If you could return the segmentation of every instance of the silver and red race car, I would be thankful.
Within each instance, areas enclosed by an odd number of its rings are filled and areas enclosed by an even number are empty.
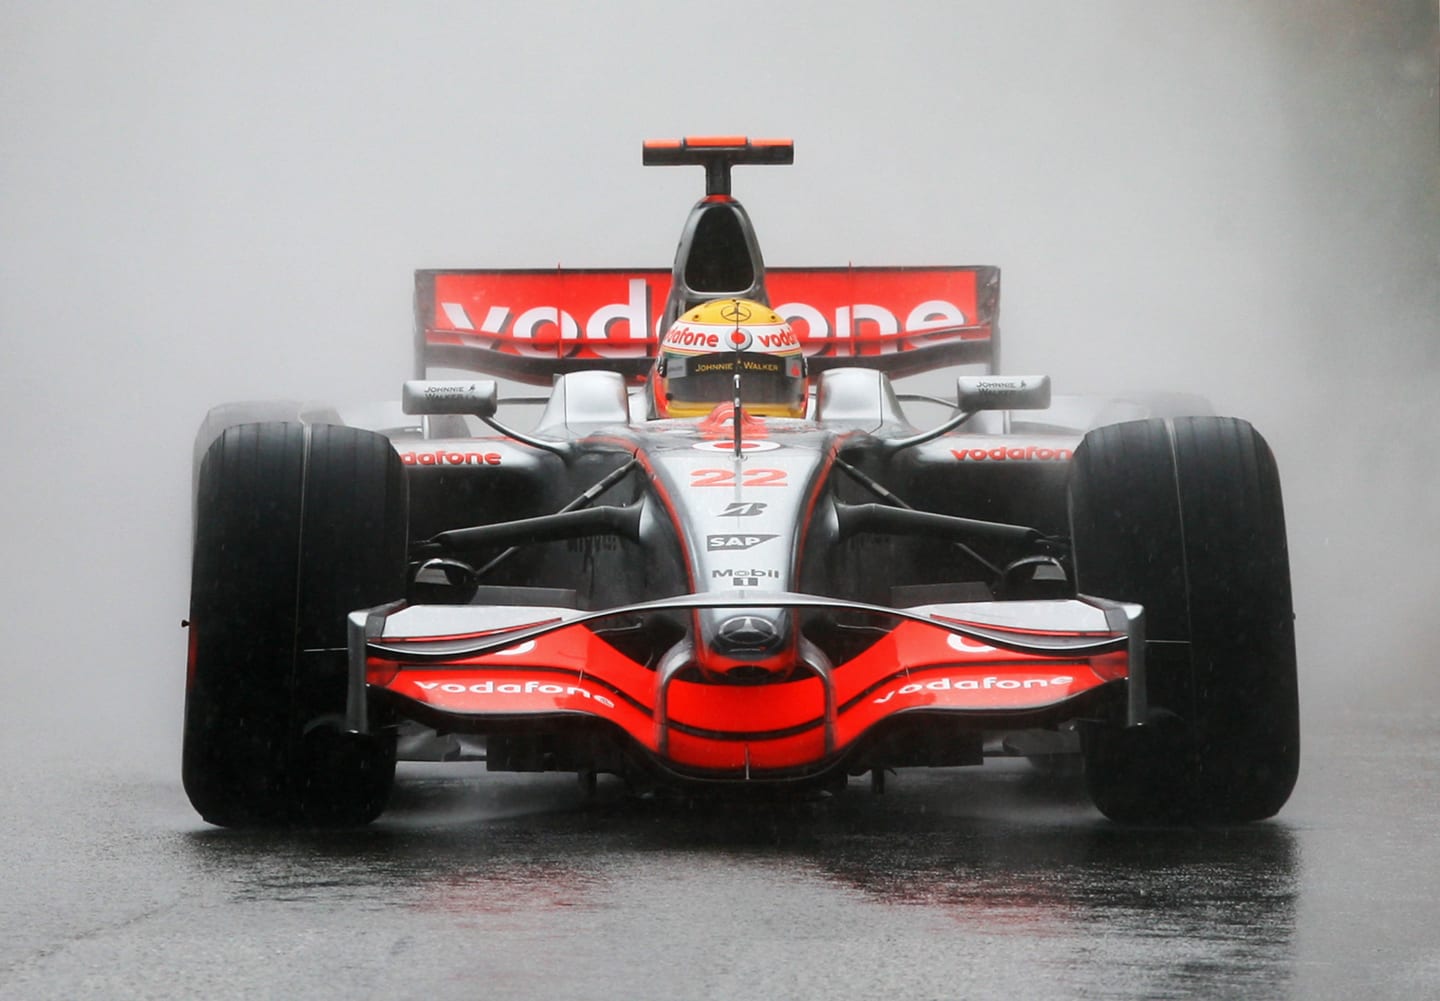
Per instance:
[[[991,267],[765,269],[751,220],[730,193],[732,166],[792,162],[790,141],[694,137],[644,144],[644,163],[703,165],[707,192],[689,213],[672,270],[427,270],[416,273],[416,369],[400,403],[359,415],[297,402],[231,404],[211,411],[196,440],[194,546],[183,770],[186,793],[205,820],[228,827],[367,823],[383,811],[399,760],[484,760],[489,771],[574,771],[586,789],[607,772],[640,791],[839,790],[858,775],[880,790],[892,769],[978,765],[996,755],[1081,763],[1095,804],[1124,823],[1229,823],[1271,817],[1290,795],[1299,763],[1296,659],[1283,511],[1276,465],[1263,438],[1245,421],[1209,415],[1193,397],[1052,398],[1048,377],[997,374],[999,270]],[[898,393],[900,381],[951,368],[943,392]],[[500,395],[497,380],[543,387],[543,396]]]

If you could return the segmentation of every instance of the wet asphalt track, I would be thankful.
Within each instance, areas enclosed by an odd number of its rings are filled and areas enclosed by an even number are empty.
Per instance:
[[[553,5],[457,5],[440,21],[390,5],[353,5],[344,19],[306,5],[8,4],[0,108],[7,148],[0,300],[5,319],[6,491],[0,492],[7,640],[0,725],[0,999],[447,998],[1143,998],[1440,999],[1440,712],[1435,679],[1435,17],[1433,1],[1228,3],[930,4],[913,25],[878,5],[788,13],[739,4],[745,35],[720,88],[685,38],[709,38],[725,19],[691,23],[669,3],[616,19],[604,5],[573,5],[562,32]],[[1229,831],[1122,831],[1020,770],[902,776],[888,792],[793,810],[703,812],[613,801],[582,809],[565,778],[413,777],[379,825],[338,835],[251,836],[205,828],[178,788],[178,750],[154,752],[178,730],[184,528],[189,438],[203,408],[225,399],[337,391],[363,399],[403,363],[407,269],[428,262],[537,264],[662,262],[694,183],[634,177],[638,138],[714,126],[797,135],[809,173],[779,177],[760,221],[776,263],[992,259],[1007,267],[1006,324],[1022,356],[1083,390],[1130,358],[1129,383],[1200,391],[1265,428],[1283,463],[1303,624],[1326,665],[1302,657],[1302,699],[1322,689],[1406,691],[1406,711],[1307,718],[1300,788],[1277,821]],[[864,205],[840,231],[826,210],[858,190]],[[745,181],[762,207],[769,177]],[[965,127],[933,126],[951,108]]]
[[[433,766],[411,768],[384,820],[366,831],[245,835],[207,828],[191,814],[174,775],[58,754],[10,755],[3,795],[5,866],[0,871],[0,997],[9,998],[824,998],[1432,998],[1440,995],[1440,713],[1357,713],[1309,726],[1301,788],[1277,822],[1227,830],[1131,832],[1101,821],[1073,786],[1044,779],[1022,765],[904,775],[879,798],[856,786],[839,799],[787,807],[698,808],[621,799],[613,786],[585,808],[572,781],[560,776],[496,776]]]

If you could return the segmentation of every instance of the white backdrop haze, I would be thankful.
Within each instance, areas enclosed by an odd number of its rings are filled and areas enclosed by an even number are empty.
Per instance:
[[[178,771],[187,593],[191,437],[208,406],[228,400],[297,397],[352,402],[395,397],[409,367],[412,269],[451,266],[668,266],[685,212],[701,190],[697,169],[641,169],[642,138],[719,132],[796,138],[794,168],[739,168],[734,179],[771,264],[1000,264],[1007,371],[1049,371],[1059,391],[1147,388],[1197,392],[1257,424],[1277,452],[1287,494],[1307,718],[1348,704],[1440,696],[1436,422],[1440,368],[1440,133],[1434,0],[1024,3],[733,3],[723,18],[710,3],[189,3],[185,2],[0,5],[0,408],[9,445],[0,509],[5,647],[0,743],[13,757],[36,741],[91,745],[98,758]]]

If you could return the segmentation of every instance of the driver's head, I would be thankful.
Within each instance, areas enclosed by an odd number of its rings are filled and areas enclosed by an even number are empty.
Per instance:
[[[744,299],[718,299],[698,305],[679,318],[663,336],[653,378],[656,413],[662,417],[706,416],[718,405],[734,400],[734,377],[739,368],[742,406],[749,413],[762,416],[803,417],[806,411],[808,388],[805,362],[799,340],[788,323],[766,305]]]

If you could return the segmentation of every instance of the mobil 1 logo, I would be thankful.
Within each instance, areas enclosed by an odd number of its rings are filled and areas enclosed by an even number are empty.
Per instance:
[[[727,581],[731,587],[739,588],[752,587],[759,587],[772,581],[778,581],[781,575],[777,569],[749,569],[743,570],[726,568],[713,570],[711,575],[713,580],[722,581]]]
[[[706,548],[708,552],[725,551],[739,551],[748,550],[777,537],[775,534],[713,534],[706,537]]]

